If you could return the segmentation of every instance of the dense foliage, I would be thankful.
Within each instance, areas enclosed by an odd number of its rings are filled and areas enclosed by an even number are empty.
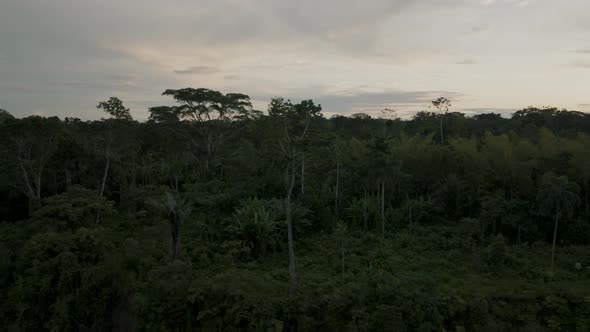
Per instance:
[[[0,324],[5,331],[100,331],[104,330],[207,331],[443,331],[588,331],[590,322],[590,115],[551,108],[530,108],[515,112],[509,120],[493,113],[469,117],[450,110],[450,102],[443,97],[432,102],[440,113],[420,112],[410,120],[371,117],[365,114],[323,118],[320,106],[307,99],[297,104],[281,98],[271,100],[267,114],[253,110],[248,96],[191,88],[165,91],[179,106],[153,106],[149,122],[136,122],[117,97],[98,105],[114,118],[97,121],[34,117],[16,119],[4,110],[0,115]]]

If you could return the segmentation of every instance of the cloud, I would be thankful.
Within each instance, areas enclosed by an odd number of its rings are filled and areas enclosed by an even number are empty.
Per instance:
[[[195,66],[184,69],[176,70],[172,71],[177,74],[205,74],[203,75],[216,73],[220,71],[218,68],[207,66]]]
[[[590,49],[577,49],[570,52],[581,54],[590,54]]]
[[[472,59],[467,59],[463,60],[460,61],[454,63],[456,64],[463,65],[471,65],[476,64],[476,61]]]
[[[572,67],[585,69],[590,69],[590,61],[582,60],[577,60],[572,63]]]
[[[476,33],[482,32],[486,31],[490,29],[490,25],[488,24],[480,23],[471,27],[471,32]]]
[[[161,92],[168,88],[192,86],[247,93],[267,102],[270,95],[305,96],[322,99],[329,110],[376,109],[382,106],[397,105],[411,109],[420,107],[420,92],[461,91],[470,96],[469,107],[496,102],[503,107],[550,95],[540,80],[533,80],[515,96],[510,83],[542,73],[554,82],[567,82],[569,94],[559,94],[562,100],[582,101],[586,82],[570,71],[549,68],[551,63],[572,64],[571,54],[555,54],[546,48],[569,50],[575,45],[586,46],[589,3],[585,0],[568,0],[556,8],[547,0],[374,0],[369,6],[356,0],[171,0],[164,3],[158,0],[103,0],[99,2],[66,0],[39,1],[35,0],[0,1],[0,104],[17,114],[29,114],[42,106],[49,115],[77,114],[88,109],[82,116],[92,117],[96,102],[113,95],[130,102],[136,118],[149,103],[159,104]],[[458,66],[454,64],[474,64],[474,59],[485,62],[486,66]],[[342,93],[341,82],[348,82],[350,89]],[[363,85],[381,87],[368,91]],[[586,68],[586,62],[580,61],[576,66]]]

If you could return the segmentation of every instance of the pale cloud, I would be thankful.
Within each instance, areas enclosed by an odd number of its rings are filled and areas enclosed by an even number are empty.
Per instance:
[[[263,109],[271,96],[316,98],[324,103],[326,112],[348,113],[362,109],[370,111],[394,105],[404,115],[425,107],[430,97],[446,94],[453,97],[456,110],[484,108],[490,106],[509,109],[532,103],[555,104],[566,107],[584,103],[588,84],[575,69],[587,68],[587,59],[571,59],[573,49],[581,57],[589,52],[582,46],[589,39],[590,4],[585,0],[569,0],[558,4],[551,0],[374,0],[370,5],[354,0],[240,0],[172,0],[165,3],[157,0],[104,0],[100,2],[65,0],[9,0],[0,2],[0,105],[18,116],[30,114],[41,108],[49,115],[97,118],[101,116],[94,107],[98,101],[115,95],[123,99],[138,119],[147,118],[147,107],[172,101],[160,95],[166,88],[205,87],[227,92],[242,92],[253,96],[256,106]]]
[[[478,23],[470,28],[471,32],[476,33],[483,32],[488,30],[491,28],[489,24],[482,23]]]
[[[455,64],[464,65],[472,65],[476,64],[476,61],[472,59],[466,59],[459,61],[455,62]]]
[[[586,69],[590,69],[590,61],[582,60],[577,60],[573,62],[572,66],[578,68]]]
[[[174,70],[174,73],[179,74],[212,74],[216,73],[220,71],[219,69],[215,67],[205,66],[194,66],[184,69],[180,69]]]

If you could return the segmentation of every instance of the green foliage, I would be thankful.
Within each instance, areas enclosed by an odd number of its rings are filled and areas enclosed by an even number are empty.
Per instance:
[[[43,203],[42,207],[35,211],[33,218],[46,220],[61,230],[69,229],[74,230],[80,227],[90,227],[95,221],[97,213],[108,215],[114,213],[114,202],[104,198],[100,198],[96,192],[77,185],[71,187],[64,193],[46,198]]]
[[[281,216],[280,201],[276,200],[263,200],[255,198],[242,200],[234,213],[234,217],[235,223],[230,226],[230,230],[238,238],[242,241],[242,245],[246,248],[253,257],[265,256],[267,252],[273,252],[281,246],[284,239],[283,232],[285,224],[280,217]]]
[[[98,104],[96,108],[102,110],[106,113],[110,115],[114,118],[120,120],[132,120],[132,117],[128,108],[125,107],[120,99],[116,97],[111,97],[106,101],[102,101]]]
[[[432,103],[441,113],[420,112],[411,120],[372,118],[366,114],[322,118],[322,107],[309,99],[296,103],[280,98],[271,99],[267,116],[253,109],[248,95],[190,88],[165,91],[178,105],[151,107],[148,123],[132,122],[128,111],[117,98],[98,105],[116,119],[97,121],[35,117],[20,119],[0,113],[0,330],[21,331],[194,331],[584,331],[589,329],[590,231],[590,116],[582,113],[530,108],[516,112],[510,120],[493,113],[471,117],[450,110],[450,102],[443,98]],[[553,268],[548,272],[549,252],[555,256]]]

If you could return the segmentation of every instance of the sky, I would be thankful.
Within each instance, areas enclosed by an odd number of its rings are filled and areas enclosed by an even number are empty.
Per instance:
[[[362,113],[376,114],[383,108],[392,108],[402,117],[408,117],[420,110],[427,110],[431,100],[441,96],[451,99],[454,110],[469,114],[491,112],[507,115],[528,106],[550,106],[590,112],[590,0],[189,0],[0,0],[0,107],[19,117],[35,115],[99,119],[102,115],[95,105],[111,96],[121,98],[138,121],[147,119],[149,106],[173,105],[171,98],[161,95],[164,90],[191,87],[249,94],[257,109],[265,110],[271,98],[280,96],[294,100],[311,99],[322,104],[324,115]]]

